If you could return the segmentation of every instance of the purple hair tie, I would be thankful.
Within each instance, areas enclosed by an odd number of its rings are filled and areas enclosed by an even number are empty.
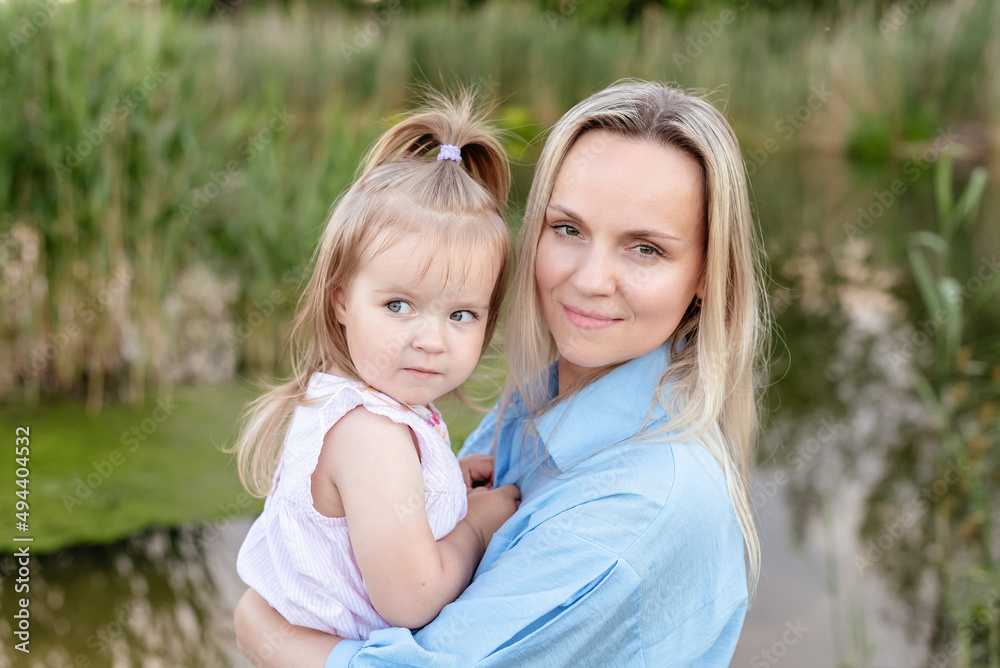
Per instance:
[[[457,163],[461,163],[461,153],[459,148],[453,145],[443,144],[440,148],[437,158],[438,161],[445,160],[452,160]]]

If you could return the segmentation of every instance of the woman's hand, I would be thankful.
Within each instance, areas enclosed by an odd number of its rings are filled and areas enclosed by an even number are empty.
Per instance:
[[[470,491],[475,488],[483,487],[487,489],[492,489],[493,485],[494,461],[494,456],[478,454],[466,456],[459,460],[460,465],[467,489]]]
[[[494,490],[488,490],[484,488],[476,488],[468,493],[468,510],[464,521],[474,528],[482,540],[484,548],[488,545],[493,535],[518,509],[520,501],[520,492],[516,486],[508,484]]]
[[[292,625],[253,589],[248,589],[236,605],[234,617],[234,627],[238,648],[255,666],[269,668],[323,666],[329,654],[341,639],[316,630]]]

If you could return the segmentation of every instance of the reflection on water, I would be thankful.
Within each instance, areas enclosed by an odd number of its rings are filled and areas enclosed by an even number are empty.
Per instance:
[[[892,295],[901,277],[898,269],[877,267],[871,260],[871,245],[860,239],[826,250],[812,234],[803,234],[793,255],[780,266],[778,278],[798,300],[778,303],[779,323],[785,331],[785,348],[776,351],[779,379],[771,391],[780,404],[774,411],[772,429],[765,435],[754,494],[764,549],[762,582],[732,665],[768,666],[788,657],[790,665],[837,666],[919,666],[924,661],[928,637],[926,616],[934,601],[934,592],[896,580],[895,562],[906,558],[907,548],[887,549],[875,560],[858,531],[869,518],[870,491],[898,462],[886,455],[927,422],[926,411],[912,390],[910,361],[892,355],[907,332],[906,306]]]
[[[235,557],[251,520],[239,520],[222,527],[151,530],[121,542],[104,546],[82,546],[32,558],[30,656],[13,650],[10,614],[0,618],[0,635],[4,647],[0,667],[22,666],[62,668],[112,667],[237,666],[249,665],[236,650],[232,627],[232,609],[244,588],[235,573]],[[0,599],[4,610],[14,610],[16,598],[13,586],[14,559],[7,554],[0,558],[3,581]]]
[[[732,665],[741,666],[785,665],[902,667],[986,665],[985,655],[963,656],[953,643],[957,632],[983,646],[984,629],[998,626],[999,590],[991,596],[998,604],[971,617],[966,607],[971,598],[956,595],[960,583],[994,578],[977,544],[975,517],[967,519],[957,529],[968,541],[951,545],[949,540],[968,493],[963,480],[969,468],[963,454],[946,450],[940,424],[915,389],[916,372],[933,361],[935,328],[914,325],[925,320],[905,258],[906,236],[911,230],[932,227],[933,204],[928,193],[915,192],[861,239],[844,234],[840,223],[858,203],[857,195],[841,183],[827,183],[789,178],[789,188],[801,187],[802,208],[778,197],[767,201],[774,217],[788,216],[803,223],[796,235],[783,226],[768,236],[766,206],[760,206],[775,283],[775,311],[783,339],[777,348],[771,392],[771,427],[764,437],[754,493],[763,544],[763,578]],[[999,246],[994,227],[987,227],[974,250],[962,239],[958,251],[975,273],[979,256]],[[996,332],[998,304],[994,302],[970,327]],[[1000,656],[1000,647],[993,646],[994,663]],[[963,402],[957,391],[948,401]]]

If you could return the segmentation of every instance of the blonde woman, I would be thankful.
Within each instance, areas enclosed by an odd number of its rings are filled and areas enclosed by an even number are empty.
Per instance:
[[[568,666],[728,666],[759,571],[759,547],[749,502],[748,478],[757,426],[753,374],[764,325],[758,249],[738,142],[723,115],[703,99],[661,84],[626,81],[596,93],[569,111],[554,127],[541,156],[527,207],[513,284],[506,355],[509,363],[507,386],[499,406],[466,441],[462,454],[495,452],[495,484],[515,483],[521,490],[521,507],[495,534],[468,589],[418,633],[397,627],[373,633],[367,642],[346,641],[288,624],[251,589],[236,608],[236,632],[241,649],[259,665]]]

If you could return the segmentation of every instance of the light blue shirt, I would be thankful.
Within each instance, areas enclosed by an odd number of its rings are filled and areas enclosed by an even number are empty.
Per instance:
[[[517,483],[523,496],[519,509],[493,537],[470,586],[431,623],[415,633],[399,627],[374,632],[367,641],[341,641],[329,656],[325,666],[516,666],[520,667],[729,666],[742,627],[748,601],[741,531],[727,494],[722,468],[698,443],[675,442],[671,436],[623,443],[644,429],[655,430],[665,421],[664,411],[651,402],[668,359],[665,346],[619,367],[536,419],[534,437],[524,405],[515,400],[505,412],[500,428],[495,467],[497,484]],[[459,455],[491,452],[497,419],[495,411],[471,434]],[[557,387],[553,367],[551,389]]]

